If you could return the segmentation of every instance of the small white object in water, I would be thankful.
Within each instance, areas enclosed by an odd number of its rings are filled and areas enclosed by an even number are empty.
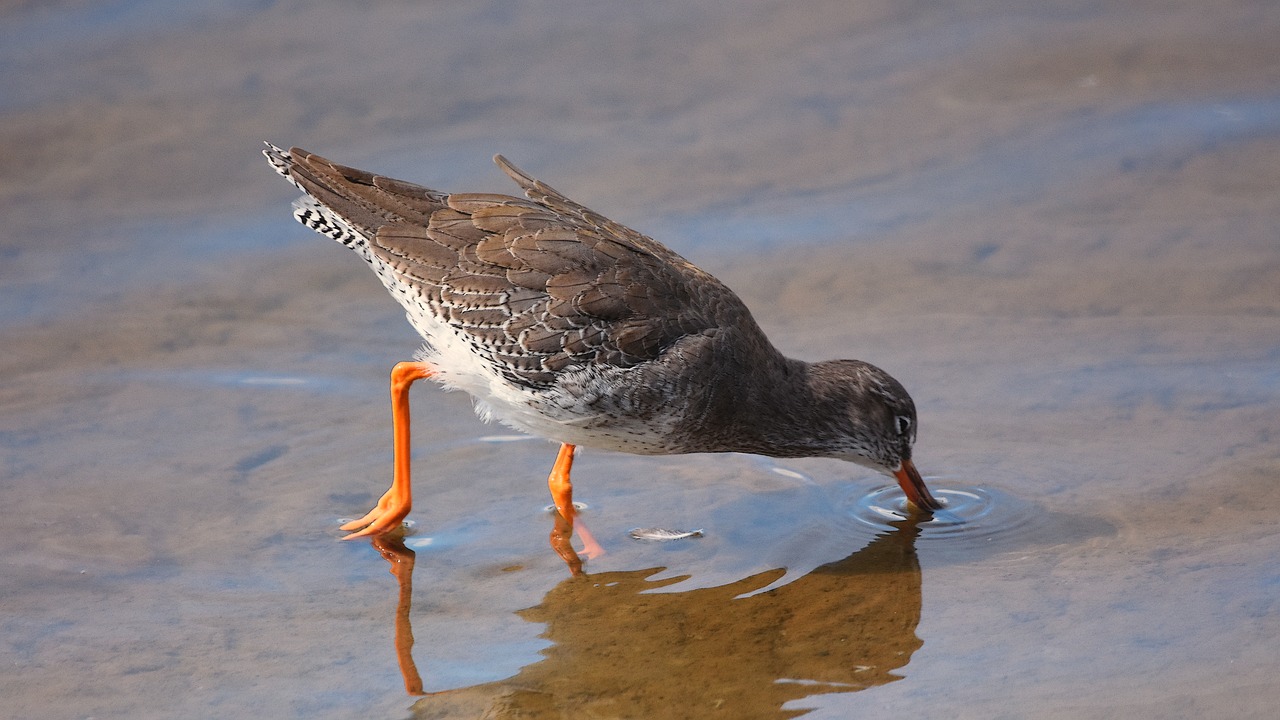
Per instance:
[[[645,541],[665,542],[694,537],[701,537],[705,534],[702,529],[690,531],[679,531],[657,528],[637,528],[630,531],[629,535],[635,539]]]
[[[807,475],[788,469],[776,466],[769,469],[774,473],[782,476],[799,480],[808,481],[810,480]]]

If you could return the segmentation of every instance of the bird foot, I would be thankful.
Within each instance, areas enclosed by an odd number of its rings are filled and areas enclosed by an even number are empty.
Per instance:
[[[584,544],[584,548],[578,552],[578,555],[588,560],[594,560],[606,554],[605,550],[595,539],[592,534],[579,519],[575,524],[578,535]]]
[[[567,519],[558,509],[554,514],[554,526],[550,534],[550,545],[565,562],[574,576],[582,574],[582,565],[584,560],[592,560],[603,556],[606,552],[580,519]],[[575,549],[572,544],[572,536],[576,530],[585,547],[580,551]]]
[[[389,490],[379,501],[375,507],[362,517],[342,525],[339,529],[349,531],[358,530],[343,537],[342,540],[351,540],[362,537],[383,535],[391,532],[399,528],[411,509],[410,504],[393,495]]]

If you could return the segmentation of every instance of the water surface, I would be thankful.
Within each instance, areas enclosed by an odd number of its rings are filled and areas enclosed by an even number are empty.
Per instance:
[[[989,0],[941,7],[884,3],[650,3],[584,8],[566,3],[348,6],[340,3],[8,3],[0,45],[0,348],[0,641],[6,661],[0,692],[12,717],[796,717],[1268,717],[1277,703],[1280,567],[1280,291],[1280,19],[1268,1],[1020,5]],[[583,452],[573,474],[585,521],[608,552],[575,578],[550,548],[545,480],[556,447],[478,422],[465,396],[415,388],[415,527],[403,541],[338,543],[340,519],[364,513],[390,480],[386,371],[415,350],[413,333],[373,276],[346,250],[289,220],[290,191],[256,154],[263,138],[445,189],[513,190],[487,159],[496,151],[589,206],[657,237],[736,287],[780,349],[801,358],[857,357],[887,368],[911,390],[921,414],[916,462],[949,508],[931,519],[907,514],[891,481],[849,464],[730,455],[651,458]],[[660,544],[633,541],[636,526],[705,531],[702,537]]]

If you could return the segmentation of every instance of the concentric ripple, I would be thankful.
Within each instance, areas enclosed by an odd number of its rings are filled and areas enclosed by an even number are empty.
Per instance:
[[[920,540],[946,541],[951,544],[977,542],[984,544],[1017,544],[1033,529],[1038,512],[1035,506],[999,489],[949,484],[943,479],[931,478],[928,482],[934,495],[945,506],[920,523]],[[911,518],[905,494],[896,486],[882,486],[860,496],[849,496],[839,509],[853,523],[878,533],[895,529],[895,524]]]

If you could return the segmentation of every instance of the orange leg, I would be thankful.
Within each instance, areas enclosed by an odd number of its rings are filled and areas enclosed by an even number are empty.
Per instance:
[[[573,567],[574,563],[568,555],[572,554],[575,560],[578,553],[590,560],[603,555],[604,551],[584,524],[577,517],[572,498],[572,486],[570,474],[576,446],[563,442],[548,480],[549,488],[557,511],[562,519],[567,521],[567,528],[558,526],[552,531],[551,540],[553,548]],[[574,552],[568,542],[569,535],[575,527],[584,543],[584,549],[579,553]]]
[[[393,480],[390,488],[381,498],[374,509],[361,518],[340,526],[344,530],[359,530],[342,538],[347,540],[370,535],[380,535],[398,528],[411,509],[410,450],[410,434],[409,389],[413,382],[430,377],[435,373],[430,365],[420,362],[400,362],[391,371],[391,395],[393,418]]]

